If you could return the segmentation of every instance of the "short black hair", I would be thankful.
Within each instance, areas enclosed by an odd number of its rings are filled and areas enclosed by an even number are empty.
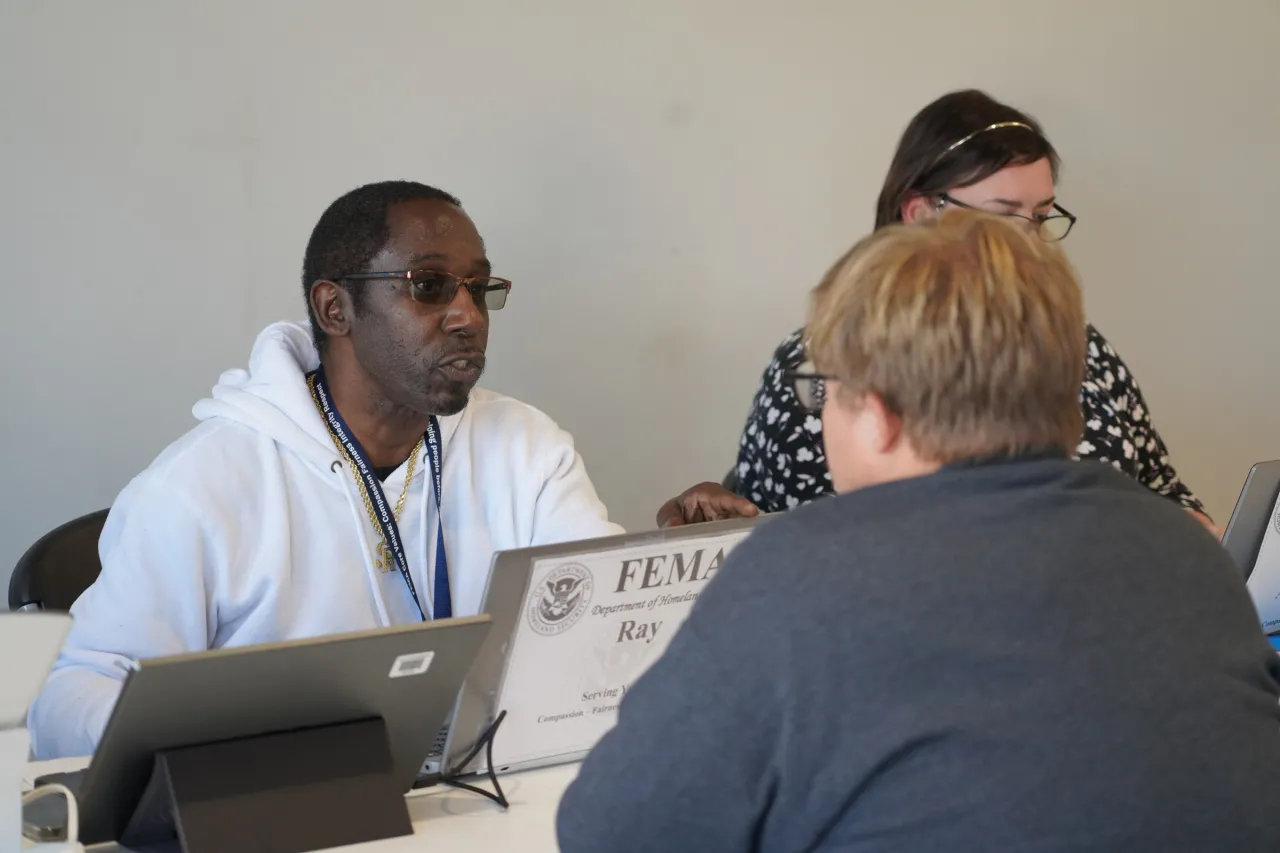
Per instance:
[[[364,185],[343,195],[328,206],[313,229],[306,248],[302,273],[303,293],[316,347],[321,349],[327,337],[318,322],[310,301],[310,291],[315,282],[322,280],[334,281],[352,294],[358,310],[364,290],[341,280],[341,276],[368,271],[371,258],[385,247],[390,237],[387,216],[389,208],[400,203],[422,199],[440,200],[461,208],[460,200],[443,190],[412,181],[386,181]]]

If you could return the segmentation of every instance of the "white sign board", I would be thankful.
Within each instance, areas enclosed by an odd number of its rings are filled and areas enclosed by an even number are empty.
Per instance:
[[[615,724],[617,707],[626,690],[663,652],[707,582],[717,574],[728,553],[750,533],[748,529],[729,533],[538,561],[534,566],[499,696],[498,707],[509,712],[494,743],[494,766],[504,766],[587,751]]]

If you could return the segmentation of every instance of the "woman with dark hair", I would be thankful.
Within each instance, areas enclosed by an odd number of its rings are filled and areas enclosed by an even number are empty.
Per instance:
[[[1034,119],[974,89],[949,93],[922,109],[905,129],[877,202],[876,228],[899,222],[919,223],[950,207],[978,209],[1024,220],[1026,227],[1050,242],[1067,237],[1077,219],[1056,202],[1055,189],[1060,158]],[[806,356],[801,330],[783,340],[766,369],[741,438],[738,460],[727,485],[767,513],[789,509],[834,492],[823,449],[821,418],[805,409],[788,374],[804,371]],[[1178,478],[1131,371],[1093,325],[1088,327],[1085,379],[1080,393],[1086,428],[1076,456],[1109,463],[1162,496],[1179,503],[1212,529],[1202,504]]]

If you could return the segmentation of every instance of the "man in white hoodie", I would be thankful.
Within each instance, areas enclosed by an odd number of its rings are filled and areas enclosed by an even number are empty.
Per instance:
[[[494,551],[616,534],[567,433],[532,406],[475,387],[485,365],[489,312],[503,308],[512,283],[492,276],[483,241],[455,198],[435,188],[404,181],[360,187],[337,200],[322,215],[307,246],[302,277],[311,326],[278,322],[260,333],[246,370],[230,370],[193,410],[200,424],[167,449],[118,496],[100,539],[101,576],[74,605],[75,627],[28,721],[38,758],[90,754],[100,737],[133,659],[350,631],[478,612]],[[753,506],[708,483],[678,500],[686,519],[754,513]]]

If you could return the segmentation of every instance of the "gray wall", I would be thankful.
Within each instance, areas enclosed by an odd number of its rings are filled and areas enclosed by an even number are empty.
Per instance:
[[[1276,255],[1280,7],[1276,0],[908,3],[541,0],[306,2],[6,2],[0,4],[0,243],[7,326],[0,338],[4,504],[0,513],[0,580],[28,543],[63,519],[105,505],[162,447],[193,424],[189,409],[223,369],[244,364],[255,333],[270,320],[302,315],[297,272],[308,230],[328,201],[363,181],[411,176],[459,193],[487,239],[498,272],[518,282],[508,309],[495,317],[489,386],[540,406],[572,431],[613,514],[627,526],[648,526],[659,500],[698,479],[716,478],[728,467],[753,387],[777,340],[802,320],[807,290],[836,256],[870,226],[873,199],[901,127],[928,100],[956,86],[980,86],[1040,117],[1067,161],[1060,197],[1082,219],[1068,246],[1085,278],[1090,314],[1135,369],[1184,476],[1224,521],[1250,462],[1280,455],[1280,399],[1266,373],[1280,357]]]

